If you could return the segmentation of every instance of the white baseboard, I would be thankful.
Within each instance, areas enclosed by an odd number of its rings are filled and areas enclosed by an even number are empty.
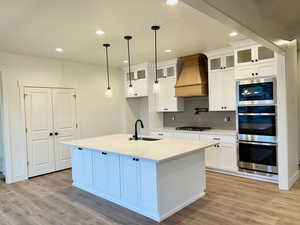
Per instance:
[[[289,185],[288,189],[290,189],[295,183],[299,178],[299,170],[298,170],[293,174],[294,175],[290,177],[289,180]]]
[[[161,216],[160,215],[160,220],[157,222],[160,222],[166,219],[182,209],[189,205],[198,200],[204,196],[205,196],[205,192],[204,192],[190,199],[173,209],[166,213]]]

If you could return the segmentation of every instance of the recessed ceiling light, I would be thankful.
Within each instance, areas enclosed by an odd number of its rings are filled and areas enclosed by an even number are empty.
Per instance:
[[[169,53],[173,51],[170,49],[165,50],[166,53]]]
[[[56,48],[56,51],[58,52],[62,52],[65,51],[61,48]]]
[[[96,34],[99,35],[99,36],[104,34],[105,32],[99,29],[99,30],[96,31]]]
[[[167,0],[166,3],[168,5],[176,5],[178,2],[178,0]]]
[[[123,63],[128,63],[128,60],[123,60]]]
[[[235,32],[231,32],[230,31],[229,36],[233,37],[238,35],[238,33],[234,31]]]

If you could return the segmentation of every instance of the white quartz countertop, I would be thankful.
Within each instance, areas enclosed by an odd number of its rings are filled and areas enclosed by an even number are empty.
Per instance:
[[[202,150],[213,145],[217,144],[217,142],[205,141],[194,140],[178,138],[164,138],[160,140],[156,141],[141,141],[129,140],[129,138],[133,136],[129,134],[114,134],[116,135],[103,136],[91,138],[67,141],[61,143],[66,145],[102,151],[115,153],[120,154],[127,155],[139,158],[143,158],[157,161],[161,161],[176,157],[196,151]]]
[[[180,130],[176,130],[176,128],[174,127],[165,127],[163,128],[159,128],[151,130],[153,131],[170,132],[187,133],[201,134],[216,135],[230,135],[232,136],[237,135],[237,131],[235,130],[216,129],[213,129],[201,131],[194,131]]]

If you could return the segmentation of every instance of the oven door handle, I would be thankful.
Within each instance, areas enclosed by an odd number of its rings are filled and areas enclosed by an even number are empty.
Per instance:
[[[276,113],[238,113],[238,115],[244,116],[242,115],[249,116],[276,116]]]
[[[239,142],[239,143],[244,144],[258,145],[271,146],[277,146],[277,143],[268,143],[254,142],[240,141]]]

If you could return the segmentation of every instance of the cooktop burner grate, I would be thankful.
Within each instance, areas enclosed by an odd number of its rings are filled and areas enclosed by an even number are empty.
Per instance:
[[[176,127],[176,130],[180,130],[195,131],[202,131],[209,130],[212,128],[210,127],[199,127],[189,126],[185,126],[183,127]]]

